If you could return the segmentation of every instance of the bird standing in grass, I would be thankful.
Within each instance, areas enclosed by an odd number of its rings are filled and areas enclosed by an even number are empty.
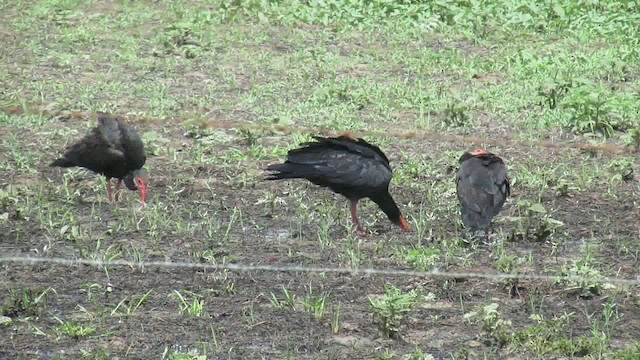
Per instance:
[[[378,147],[369,143],[362,139],[355,139],[344,135],[339,137],[312,137],[317,141],[302,143],[302,147],[288,151],[286,163],[269,165],[266,169],[275,173],[268,175],[267,180],[274,180],[304,178],[317,185],[328,188],[335,192],[343,195],[349,200],[352,220],[359,234],[363,235],[364,231],[357,217],[357,204],[360,199],[368,197],[377,204],[388,217],[390,221],[399,226],[405,231],[409,232],[410,228],[387,189],[392,178],[392,169],[386,156]]]
[[[122,180],[130,190],[139,192],[140,202],[145,202],[148,177],[146,170],[142,168],[146,160],[144,146],[136,130],[121,119],[104,113],[98,113],[98,125],[82,139],[67,148],[63,157],[51,162],[50,167],[82,167],[105,176],[107,181],[107,193],[110,202],[112,199],[111,179],[116,177],[117,181],[115,187],[116,192],[115,199],[117,201]]]
[[[483,231],[486,238],[489,234],[489,226],[493,217],[500,212],[507,198],[510,194],[510,185],[505,164],[502,159],[492,153],[487,152],[481,149],[476,149],[465,153],[459,158],[460,167],[458,171],[456,180],[457,194],[461,207],[463,225],[476,236],[478,231]]]

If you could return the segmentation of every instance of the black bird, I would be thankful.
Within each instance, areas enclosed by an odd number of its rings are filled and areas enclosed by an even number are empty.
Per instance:
[[[111,177],[118,179],[115,186],[116,193],[115,200],[118,200],[118,191],[123,180],[126,186],[131,190],[139,192],[140,201],[145,202],[148,177],[146,170],[142,168],[146,161],[144,146],[136,130],[121,119],[104,113],[98,113],[98,125],[83,138],[66,149],[64,156],[52,162],[50,167],[82,167],[105,176],[107,181],[107,192],[109,201],[112,201]]]
[[[506,167],[502,159],[492,153],[487,152],[481,149],[465,152],[459,159],[460,167],[457,173],[457,195],[461,206],[462,220],[465,227],[476,235],[476,231],[483,230],[485,237],[489,235],[489,226],[493,217],[500,212],[507,198],[510,194],[510,185]]]
[[[343,195],[349,200],[352,220],[361,235],[364,231],[357,217],[357,204],[360,199],[368,197],[377,204],[388,217],[390,221],[399,226],[405,231],[409,232],[410,228],[387,189],[392,178],[392,169],[387,158],[380,148],[362,139],[355,139],[344,135],[337,137],[312,137],[317,141],[302,143],[302,147],[288,151],[286,163],[269,165],[267,170],[276,172],[267,176],[267,180],[275,180],[299,178],[304,178],[317,185],[328,188],[335,192]]]

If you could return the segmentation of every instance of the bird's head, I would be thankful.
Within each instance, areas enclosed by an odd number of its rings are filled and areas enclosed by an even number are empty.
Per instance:
[[[148,174],[146,170],[141,168],[142,169],[137,169],[129,173],[124,179],[125,184],[129,190],[139,191],[140,201],[144,203],[146,198],[146,194],[147,186],[149,178]]]
[[[477,148],[468,152],[471,154],[474,155],[479,155],[486,154],[486,151],[480,148]]]
[[[469,159],[475,156],[483,155],[488,153],[484,150],[480,148],[477,148],[466,152],[459,158],[459,162],[460,164]]]

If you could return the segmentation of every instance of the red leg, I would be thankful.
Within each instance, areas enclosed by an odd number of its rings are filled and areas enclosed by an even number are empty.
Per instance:
[[[353,224],[356,226],[357,232],[360,235],[364,235],[364,230],[359,221],[357,217],[357,206],[358,200],[354,200],[350,201],[350,208],[352,220]]]
[[[106,186],[109,203],[110,202],[112,201],[112,193],[111,182],[111,178],[107,177],[106,180]]]
[[[118,179],[115,186],[115,197],[114,195],[115,201],[118,201],[119,199],[120,193],[120,189],[122,181],[121,179]]]

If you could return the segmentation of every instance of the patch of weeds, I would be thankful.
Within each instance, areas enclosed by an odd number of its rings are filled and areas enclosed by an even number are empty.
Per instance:
[[[590,86],[583,86],[578,88],[565,97],[562,102],[562,107],[571,113],[571,126],[574,131],[581,134],[588,133],[595,134],[599,133],[606,138],[611,137],[616,130],[625,130],[631,126],[630,119],[628,119],[626,113],[632,110],[626,99],[621,97],[614,97],[610,94]]]
[[[612,358],[618,360],[634,360],[640,358],[640,341],[637,341],[627,346],[623,349],[618,351],[612,354]]]
[[[187,22],[177,22],[166,26],[160,35],[160,41],[164,49],[165,54],[181,55],[189,59],[195,58],[204,51],[203,45],[203,41],[198,31],[194,29],[194,24]]]
[[[567,338],[561,338],[553,343],[553,351],[566,356],[579,357],[584,357],[591,354],[598,355],[597,349],[601,347],[597,339],[584,337],[578,337],[573,339]],[[600,356],[595,358],[601,358]]]
[[[611,337],[619,320],[619,315],[617,309],[617,305],[613,299],[610,297],[607,303],[602,304],[602,308],[601,319],[591,314],[586,313],[587,318],[591,326],[591,331],[593,339],[600,339],[603,347],[611,340]]]
[[[279,309],[287,308],[295,311],[296,301],[296,295],[283,286],[282,289],[282,297],[279,297],[273,293],[271,293],[270,300],[271,304],[276,308],[281,308]]]
[[[255,325],[259,323],[259,319],[255,311],[254,304],[252,303],[250,304],[242,307],[241,309],[241,313],[245,320],[248,325],[251,326]]]
[[[148,156],[153,155],[158,155],[163,153],[167,153],[166,147],[170,140],[155,131],[148,131],[141,134],[141,139],[145,146],[145,151]]]
[[[79,339],[88,336],[92,334],[96,331],[95,327],[91,325],[86,325],[71,321],[64,321],[56,316],[55,319],[60,324],[55,328],[59,334],[67,336],[75,339]]]
[[[640,149],[640,127],[636,127],[627,131],[622,137],[626,146],[631,146],[635,147],[635,151],[638,152]]]
[[[433,269],[436,265],[440,259],[441,251],[439,248],[431,247],[418,247],[406,250],[405,248],[400,248],[399,251],[400,254],[405,261],[415,267],[417,270],[422,271]]]
[[[175,349],[166,348],[161,357],[162,359],[177,360],[206,360],[208,359],[207,355],[202,355],[198,349],[192,349],[186,352]]]
[[[465,127],[469,125],[469,110],[468,106],[460,101],[453,100],[448,102],[444,110],[444,116],[443,123],[446,128],[460,128]]]
[[[368,297],[370,306],[374,313],[374,319],[377,323],[379,329],[384,336],[391,338],[396,338],[399,336],[400,328],[404,320],[406,315],[418,302],[420,297],[420,293],[414,289],[408,292],[404,293],[399,289],[391,285],[385,285],[385,293],[377,297]]]
[[[109,246],[105,249],[102,248],[102,242],[100,239],[95,242],[94,248],[90,248],[89,245],[80,247],[80,253],[83,258],[86,258],[103,263],[97,266],[103,270],[108,277],[109,271],[109,267],[108,263],[122,257],[122,253],[117,245],[113,244]]]
[[[44,290],[32,288],[21,287],[20,290],[11,290],[5,299],[5,303],[0,310],[0,315],[8,316],[12,318],[20,316],[28,317],[37,315],[42,307],[49,293],[57,294],[55,290],[50,287]]]
[[[189,294],[191,298],[185,296],[180,292],[178,290],[174,290],[173,295],[179,299],[179,310],[181,314],[183,314],[194,317],[201,317],[205,315],[204,307],[205,303],[203,296],[196,294],[192,292],[186,291],[184,292]]]
[[[510,255],[507,253],[502,242],[499,242],[496,246],[494,250],[491,255],[492,260],[496,269],[501,272],[507,274],[517,274],[516,268],[518,264],[518,259],[516,256]],[[508,290],[512,297],[514,296],[517,289],[518,283],[518,278],[508,278],[504,279],[500,279],[499,282],[503,284]]]
[[[474,310],[464,315],[464,319],[470,323],[474,324],[481,323],[482,325],[482,330],[488,335],[492,337],[497,341],[499,346],[502,346],[508,343],[510,339],[510,334],[507,328],[511,325],[511,321],[502,319],[500,312],[498,311],[499,305],[496,303],[489,303],[491,304],[477,305]]]
[[[144,303],[147,299],[152,291],[151,289],[143,295],[136,297],[137,296],[126,297],[121,300],[111,312],[111,315],[126,316],[134,314]]]
[[[612,176],[610,180],[612,182],[617,182],[628,181],[633,179],[633,171],[634,157],[623,157],[611,161],[607,166],[608,169]]]
[[[348,234],[348,241],[345,251],[346,257],[349,261],[349,266],[353,269],[358,269],[362,263],[364,257],[363,253],[360,248],[360,243],[353,244],[353,235],[350,231]],[[349,230],[351,231],[353,230],[350,226]]]
[[[332,333],[336,334],[339,332],[340,328],[340,311],[341,305],[339,302],[335,307],[335,309],[333,315],[332,314],[331,329]]]
[[[551,319],[546,319],[541,315],[535,314],[530,316],[531,320],[536,320],[537,324],[526,327],[513,333],[510,342],[514,345],[524,347],[538,355],[542,355],[557,351],[559,346],[566,344],[561,336],[566,325],[568,324],[574,313],[566,313],[558,317]]]
[[[514,228],[512,232],[509,236],[509,241],[520,241],[525,240],[539,242],[545,241],[560,228],[564,226],[564,223],[549,216],[546,209],[542,204],[533,202],[529,200],[519,200],[516,204],[518,216],[506,218],[514,224]]]
[[[573,86],[573,80],[562,77],[559,78],[557,73],[554,78],[546,80],[543,84],[539,86],[538,91],[538,95],[542,100],[548,107],[550,109],[556,109],[561,100],[567,95],[569,91]]]
[[[580,188],[572,184],[574,183],[567,180],[561,179],[552,187],[557,197],[573,197],[573,194],[579,192]]]
[[[321,319],[325,313],[326,307],[326,301],[330,293],[324,292],[319,296],[313,294],[312,286],[309,286],[309,291],[306,297],[304,298],[303,303],[305,310],[310,313],[313,314],[316,319]]]
[[[582,250],[583,255],[581,258],[575,259],[561,270],[561,276],[576,277],[573,279],[564,279],[559,281],[565,285],[568,291],[578,291],[581,298],[591,298],[595,295],[598,295],[602,289],[607,286],[601,280],[602,276],[601,272],[598,268],[598,264],[594,256],[592,247],[585,243]]]
[[[416,345],[416,347],[412,353],[402,356],[402,360],[435,360],[435,358],[431,355],[427,353],[422,352],[421,348],[420,350]]]
[[[80,349],[79,351],[83,359],[102,360],[108,360],[113,358],[113,357],[110,352],[108,347],[97,347],[99,348],[91,349],[92,350]]]

